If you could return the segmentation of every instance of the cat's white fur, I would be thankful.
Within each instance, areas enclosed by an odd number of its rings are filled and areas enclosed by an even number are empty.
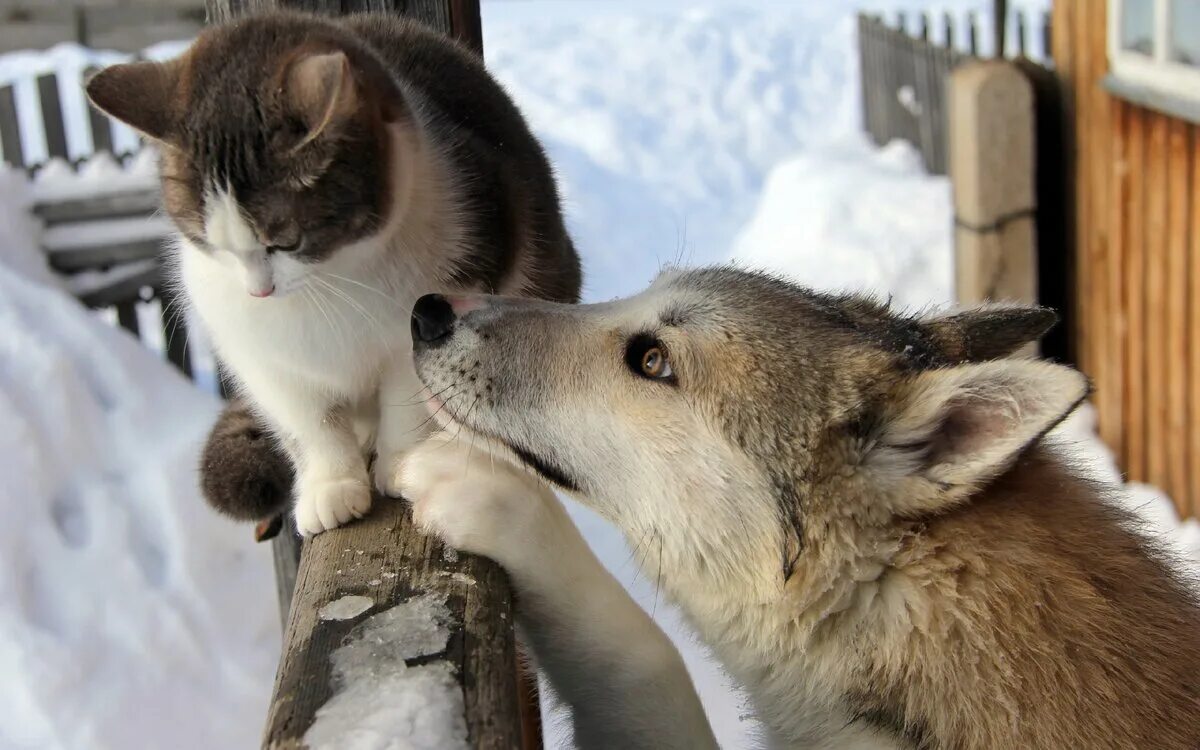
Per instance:
[[[379,456],[375,470],[375,486],[391,495],[398,491],[393,474],[400,456],[421,434],[426,415],[416,396],[421,387],[411,363],[410,313],[419,295],[448,287],[447,278],[467,246],[451,174],[440,156],[414,126],[392,126],[393,152],[405,169],[395,169],[394,204],[383,229],[374,236],[338,249],[320,264],[303,264],[283,252],[268,253],[228,190],[213,190],[206,201],[205,236],[216,251],[202,250],[183,239],[179,257],[179,275],[188,300],[207,331],[219,357],[235,375],[237,386],[278,434],[297,469],[295,516],[298,530],[307,536],[331,529],[369,511],[371,499],[366,460],[373,444]]]

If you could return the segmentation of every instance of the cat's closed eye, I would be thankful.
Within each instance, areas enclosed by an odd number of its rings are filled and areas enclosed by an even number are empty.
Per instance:
[[[268,253],[275,252],[294,252],[299,250],[303,244],[303,238],[298,236],[295,240],[284,243],[277,241],[267,245],[266,249]]]
[[[260,240],[268,252],[294,252],[300,249],[303,244],[304,238],[298,223],[293,220],[280,222],[269,227]]]

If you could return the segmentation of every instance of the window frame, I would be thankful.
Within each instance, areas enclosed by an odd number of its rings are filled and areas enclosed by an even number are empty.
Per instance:
[[[1170,0],[1153,0],[1154,18],[1153,57],[1122,49],[1121,42],[1123,0],[1108,0],[1107,7],[1108,19],[1108,55],[1111,75],[1120,81],[1139,87],[1145,88],[1191,104],[1200,104],[1200,67],[1172,61],[1169,57],[1171,42],[1170,38],[1172,7]]]

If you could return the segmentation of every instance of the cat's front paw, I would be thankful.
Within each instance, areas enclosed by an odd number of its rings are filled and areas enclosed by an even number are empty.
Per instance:
[[[393,447],[379,447],[372,469],[372,475],[374,486],[379,493],[387,497],[400,498],[403,494],[401,474],[404,459],[408,450],[411,446],[407,445],[399,448]]]
[[[295,509],[295,518],[298,531],[306,537],[332,529],[365,515],[371,507],[371,490],[364,481],[352,478],[338,478],[306,482],[301,486]]]
[[[445,436],[437,435],[411,449],[400,463],[397,479],[401,493],[412,505],[414,520],[420,528],[439,537],[452,548],[488,557],[510,569],[525,562],[531,549],[538,549],[542,537],[552,537],[553,510],[546,505],[559,502],[536,478],[499,458],[495,458]]]

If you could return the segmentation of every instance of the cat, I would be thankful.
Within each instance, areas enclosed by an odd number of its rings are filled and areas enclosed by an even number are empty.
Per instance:
[[[557,189],[548,159],[513,102],[470,50],[410,20],[371,14],[335,18],[276,11],[205,30],[177,60],[110,65],[89,80],[86,91],[96,107],[127,123],[160,146],[163,205],[179,232],[170,265],[186,300],[211,339],[239,394],[274,435],[294,466],[294,516],[297,530],[308,537],[368,513],[371,502],[369,459],[374,450],[374,486],[385,494],[398,495],[396,471],[404,451],[420,437],[426,420],[411,359],[410,312],[419,295],[435,290],[470,290],[575,303],[581,286],[580,263],[562,218]],[[262,512],[261,499],[247,499],[248,508],[224,508],[234,515]]]

